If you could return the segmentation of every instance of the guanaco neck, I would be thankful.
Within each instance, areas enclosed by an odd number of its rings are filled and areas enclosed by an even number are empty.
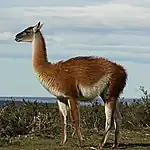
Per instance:
[[[47,52],[46,51],[46,46],[44,38],[41,32],[39,31],[37,31],[34,36],[33,38],[32,45],[32,64],[35,71],[39,70],[40,67],[41,69],[44,65],[48,64]]]

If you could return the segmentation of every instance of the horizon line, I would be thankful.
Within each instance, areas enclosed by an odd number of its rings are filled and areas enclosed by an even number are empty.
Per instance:
[[[53,96],[0,96],[0,98],[52,98],[57,99],[57,97]],[[131,97],[121,97],[118,99],[141,99],[141,97],[135,97],[137,98]]]

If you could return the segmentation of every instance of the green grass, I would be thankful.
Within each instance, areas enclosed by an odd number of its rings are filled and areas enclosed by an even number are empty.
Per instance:
[[[78,148],[78,144],[76,136],[72,138],[68,135],[69,137],[65,146],[59,146],[60,138],[60,136],[52,137],[48,138],[44,138],[33,136],[30,135],[29,137],[21,136],[20,138],[16,138],[12,140],[11,144],[8,145],[4,147],[0,147],[0,150],[78,150],[82,148]],[[150,150],[150,130],[132,131],[127,130],[123,130],[122,132],[121,130],[121,136],[119,149],[134,150]],[[102,137],[102,131],[99,135],[97,134],[91,134],[89,133],[88,135],[84,136],[85,141],[84,142],[84,148],[81,149],[85,150],[89,150],[91,146],[92,147],[97,147],[99,142]],[[111,132],[107,143],[104,149],[105,150],[109,150],[113,142],[113,138],[114,134],[115,133]]]

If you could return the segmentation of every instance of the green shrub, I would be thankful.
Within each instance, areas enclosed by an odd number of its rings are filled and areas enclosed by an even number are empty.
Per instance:
[[[60,135],[60,131],[61,125],[60,121],[58,108],[57,104],[51,104],[34,102],[24,101],[23,100],[24,104],[22,105],[17,105],[14,101],[10,101],[6,103],[6,105],[1,108],[0,109],[0,134],[1,138],[4,137],[14,137],[20,135],[32,134],[40,136],[51,136]],[[133,130],[145,128],[150,126],[150,96],[147,91],[143,87],[139,87],[143,94],[142,97],[143,102],[132,102],[134,103],[121,102],[119,105],[122,116],[122,128],[125,129]],[[94,131],[99,132],[99,131],[104,129],[105,123],[105,119],[104,106],[101,105],[95,102],[90,105],[86,106],[80,106],[80,110],[81,126],[82,131],[87,133],[96,132]],[[67,126],[68,130],[66,131],[72,132],[71,123]],[[68,121],[70,122],[70,120],[70,118],[68,114]]]

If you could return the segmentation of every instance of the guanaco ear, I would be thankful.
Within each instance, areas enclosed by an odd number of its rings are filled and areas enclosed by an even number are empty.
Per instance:
[[[33,30],[35,33],[41,29],[43,25],[43,22],[42,25],[39,21],[34,27]]]

